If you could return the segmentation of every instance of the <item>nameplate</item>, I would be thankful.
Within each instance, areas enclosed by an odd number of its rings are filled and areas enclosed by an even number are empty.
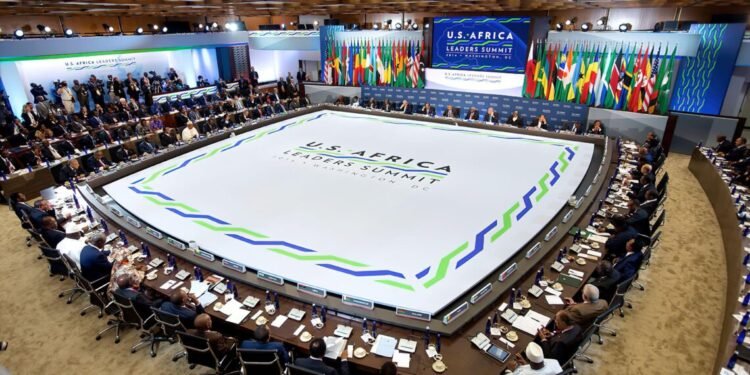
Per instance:
[[[356,297],[346,295],[342,295],[342,303],[351,306],[372,310],[374,309],[374,302],[372,301]]]
[[[584,199],[584,197],[580,197],[576,203],[575,208],[580,208],[580,206],[581,206]]]
[[[215,260],[215,256],[211,253],[197,248],[194,251],[194,255],[204,259],[208,261],[212,262]]]
[[[91,194],[94,194],[94,192],[92,188],[87,184],[86,183],[85,187],[87,191]]]
[[[600,175],[599,171],[594,177],[592,181],[592,185],[597,183],[600,176]]]
[[[183,243],[168,236],[166,240],[169,245],[170,245],[181,250],[186,250],[187,246]]]
[[[537,242],[533,247],[528,250],[525,257],[528,259],[532,258],[541,248],[541,243],[539,242]]]
[[[502,282],[508,278],[512,273],[516,271],[518,267],[516,262],[511,265],[502,272],[501,273],[499,277],[499,281]]]
[[[489,283],[481,289],[470,297],[470,301],[472,304],[476,304],[476,303],[487,295],[489,294],[489,293],[492,289],[492,283]]]
[[[562,221],[563,223],[567,223],[572,217],[574,212],[575,211],[571,209],[565,214]]]
[[[127,216],[126,219],[127,222],[131,225],[137,228],[141,228],[141,223],[133,217]]]
[[[442,319],[443,324],[447,325],[454,321],[457,318],[467,311],[469,308],[469,304],[468,302],[464,302],[455,309],[449,312],[448,314],[444,315],[443,320]]]
[[[554,226],[545,236],[545,241],[549,241],[552,238],[557,234],[558,230],[557,226]]]
[[[257,271],[257,277],[262,280],[265,281],[275,284],[279,285],[283,285],[284,284],[284,280],[282,277],[262,271]]]
[[[101,204],[104,204],[104,197],[97,194],[94,194],[95,199]]]
[[[397,316],[425,321],[429,322],[432,318],[431,314],[425,312],[397,307],[395,312]]]
[[[233,270],[240,273],[245,273],[246,269],[245,265],[229,260],[225,258],[223,259],[222,260],[222,265],[225,267]]]
[[[146,227],[146,232],[154,237],[158,239],[162,239],[163,238],[163,234],[160,232],[150,227]]]
[[[327,291],[324,289],[305,284],[299,283],[297,285],[297,290],[300,292],[312,295],[321,298],[325,298],[327,295]]]
[[[114,206],[110,206],[110,211],[114,214],[119,217],[121,217],[124,215],[122,211],[121,211],[117,208]]]
[[[590,193],[592,189],[593,185],[590,185],[586,190],[584,194],[584,196],[588,196]]]

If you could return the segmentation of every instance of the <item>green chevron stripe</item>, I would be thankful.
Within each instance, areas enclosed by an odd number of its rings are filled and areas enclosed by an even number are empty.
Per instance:
[[[498,41],[496,40],[487,40],[481,43],[476,44],[473,46],[484,46]]]
[[[173,207],[177,207],[185,209],[185,210],[193,213],[198,212],[198,210],[187,205],[182,203],[164,201],[151,196],[144,196],[146,199],[155,204],[161,206]]]
[[[564,151],[559,155],[558,160],[559,160],[561,164],[560,168],[560,172],[565,172],[569,164],[565,156],[566,156],[566,152]]]
[[[494,242],[508,230],[512,227],[512,220],[511,215],[520,207],[520,203],[516,201],[516,203],[503,213],[502,217],[503,225],[500,229],[493,234],[491,238],[491,242]]]
[[[144,185],[154,180],[163,173],[175,167],[176,165],[177,164],[172,164],[172,165],[157,171],[151,175],[145,180],[139,184]]]
[[[375,282],[399,288],[410,291],[414,291],[415,289],[410,285],[391,280],[385,279],[377,279],[379,280],[375,280]]]
[[[373,165],[377,165],[392,166],[402,168],[415,168],[411,166],[385,162],[373,162],[361,160],[353,159],[347,159],[350,161],[358,163]],[[433,172],[427,171],[422,172],[412,172],[417,173],[430,174],[430,177],[437,179],[441,179],[446,176]],[[326,153],[325,151],[308,150],[297,148],[294,150],[305,153],[320,154]],[[328,152],[329,153],[333,152]]]
[[[447,271],[450,261],[460,253],[467,249],[469,244],[467,241],[447,255],[442,258],[439,264],[438,269],[436,273],[431,279],[424,283],[424,288],[429,288],[444,278],[447,273]]]
[[[192,161],[192,163],[194,163],[199,161],[204,160],[208,158],[213,156],[222,150],[223,148],[229,146],[227,145],[223,145],[221,146],[216,148],[211,151],[205,155],[199,158]]]
[[[357,267],[370,267],[366,264],[365,264],[347,259],[332,255],[305,255],[298,253],[288,251],[283,249],[277,248],[269,248],[267,249],[275,253],[289,257],[297,260],[304,261],[333,261],[345,264],[350,266]]]
[[[220,227],[201,220],[194,220],[193,222],[205,228],[213,231],[222,232],[233,232],[244,233],[257,238],[268,238],[268,236],[259,233],[254,231],[239,227],[232,227],[228,226]]]
[[[536,202],[538,202],[546,195],[549,190],[547,186],[546,181],[549,177],[549,173],[545,173],[545,174],[539,181],[540,191],[538,195],[536,197]]]

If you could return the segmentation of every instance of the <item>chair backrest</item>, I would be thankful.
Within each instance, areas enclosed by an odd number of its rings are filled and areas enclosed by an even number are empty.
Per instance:
[[[57,275],[68,276],[69,274],[67,266],[63,262],[62,257],[59,251],[55,249],[49,247],[43,246],[39,246],[40,250],[45,258],[49,264],[50,273]]]
[[[219,367],[220,360],[211,347],[207,338],[191,335],[183,331],[176,331],[177,336],[179,339],[187,354],[187,361],[191,364],[196,364],[216,369]]]
[[[310,370],[307,369],[296,365],[290,364],[286,366],[289,371],[289,375],[325,375],[322,373]]]
[[[93,292],[93,289],[91,285],[81,274],[80,270],[75,262],[66,254],[62,254],[62,260],[64,264],[68,270],[70,275],[76,283],[79,288],[83,289],[88,292]]]
[[[138,326],[139,328],[144,326],[144,318],[140,316],[140,314],[131,300],[115,292],[113,295],[113,300],[114,304],[120,307],[121,317],[125,322],[133,324]]]
[[[665,172],[663,176],[656,186],[657,190],[657,191],[661,193],[666,187],[669,180],[669,176],[668,172]]]
[[[593,326],[600,326],[602,322],[609,318],[614,312],[622,306],[623,302],[623,296],[615,295],[613,299],[610,303],[607,310],[598,316],[594,321]]]
[[[281,375],[283,372],[282,366],[277,354],[276,350],[246,349],[238,349],[237,353],[240,364],[243,369],[245,374],[270,375]]]
[[[631,285],[635,278],[636,278],[637,274],[617,284],[617,289],[616,294],[619,295],[624,295],[629,289]]]
[[[156,322],[160,324],[166,336],[171,337],[176,337],[176,331],[186,331],[186,328],[180,319],[178,315],[173,314],[163,311],[156,307],[152,307],[152,312],[153,311]]]
[[[656,220],[651,227],[651,233],[655,232],[660,228],[664,221],[665,220],[666,210],[662,210],[661,214],[659,216]]]
[[[651,238],[651,246],[652,248],[656,248],[658,245],[660,241],[660,238],[662,231],[658,231],[653,234]]]

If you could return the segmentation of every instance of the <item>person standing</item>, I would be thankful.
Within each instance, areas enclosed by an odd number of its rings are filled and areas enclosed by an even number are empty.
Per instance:
[[[73,90],[76,94],[78,101],[80,109],[86,108],[86,110],[90,110],[89,105],[89,91],[86,86],[80,84],[78,80],[74,80]]]
[[[75,101],[73,92],[68,86],[66,81],[62,81],[59,88],[58,87],[57,93],[61,100],[63,105],[67,112],[71,114],[75,112]]]

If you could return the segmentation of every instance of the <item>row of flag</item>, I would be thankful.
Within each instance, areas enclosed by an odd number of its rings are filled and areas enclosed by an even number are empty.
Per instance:
[[[674,66],[676,45],[669,55],[669,46],[639,45],[622,45],[564,44],[539,42],[532,43],[526,64],[523,91],[523,97],[576,103],[605,108],[635,112],[664,114],[668,111]]]
[[[369,41],[330,42],[327,47],[324,74],[325,82],[330,85],[371,86],[386,86],[420,88],[424,87],[421,65],[424,59],[424,41],[419,42],[407,40],[395,41],[381,41],[373,42]]]

